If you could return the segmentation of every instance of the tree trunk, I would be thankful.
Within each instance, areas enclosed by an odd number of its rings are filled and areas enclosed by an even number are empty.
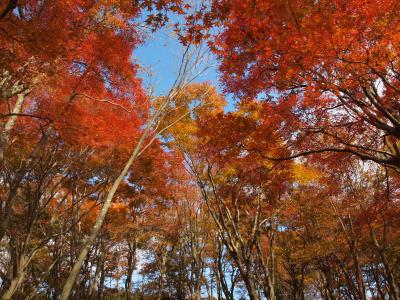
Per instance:
[[[114,182],[110,190],[107,195],[106,199],[100,212],[96,219],[94,226],[90,234],[85,241],[83,248],[80,253],[74,264],[64,285],[60,298],[60,300],[67,300],[71,292],[72,288],[79,273],[82,265],[101,228],[115,193],[123,180],[132,164],[139,154],[142,145],[151,127],[148,126],[140,139],[138,143],[117,179]]]
[[[8,119],[0,136],[0,162],[2,162],[4,158],[4,153],[8,143],[10,135],[10,133],[14,126],[17,118],[17,114],[21,113],[23,103],[28,92],[24,92],[17,95],[17,99],[13,109],[11,113],[11,115]]]
[[[128,245],[128,254],[127,261],[128,265],[127,272],[127,276],[125,282],[125,286],[126,300],[130,299],[130,296],[132,292],[132,278],[136,263],[136,255],[137,241],[136,238],[132,246],[129,241],[130,240],[127,241]]]
[[[358,291],[358,295],[361,300],[367,300],[367,298],[365,292],[365,288],[364,281],[362,275],[362,270],[361,270],[358,258],[356,251],[354,251],[353,254],[354,268],[355,268],[357,283]]]
[[[10,282],[10,284],[8,288],[4,293],[2,296],[1,300],[10,300],[23,282],[25,275],[25,269],[29,261],[29,260],[25,255],[21,255],[21,256],[18,261],[18,266],[17,264],[16,272]]]
[[[102,262],[100,273],[100,278],[98,290],[98,299],[100,299],[100,300],[104,298],[104,291],[105,279],[105,275],[104,262]]]
[[[101,273],[100,270],[101,266],[99,266],[103,263],[99,262],[96,268],[95,274],[92,285],[91,286],[89,292],[89,299],[93,299],[94,297],[95,291],[96,291],[98,287],[98,283],[100,278]]]
[[[393,300],[400,300],[400,289],[398,284],[395,279],[389,262],[386,257],[385,250],[380,244],[377,239],[376,236],[375,231],[371,228],[373,227],[369,226],[370,232],[371,237],[374,245],[377,252],[380,257],[384,267],[386,275],[386,280],[388,281],[389,287],[389,296],[393,298]]]
[[[199,282],[195,284],[194,291],[194,300],[201,300],[201,294],[200,289],[201,285],[200,282]]]
[[[165,250],[161,255],[160,275],[159,278],[159,284],[157,296],[157,300],[161,300],[164,287],[164,275],[166,267],[167,257],[167,253]]]

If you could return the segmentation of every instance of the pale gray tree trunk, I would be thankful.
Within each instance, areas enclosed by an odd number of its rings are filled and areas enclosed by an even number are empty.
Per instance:
[[[142,146],[148,133],[150,128],[148,126],[139,141],[118,177],[114,182],[107,196],[100,212],[96,219],[94,226],[90,234],[86,239],[84,243],[83,248],[79,254],[74,264],[64,285],[60,298],[60,300],[67,300],[71,292],[72,288],[79,273],[82,265],[101,228],[113,198],[120,184],[128,173],[129,169],[139,154]]]
[[[0,161],[3,161],[4,157],[5,148],[6,148],[9,141],[11,131],[13,128],[17,119],[17,115],[21,113],[22,107],[26,96],[28,92],[24,92],[17,95],[17,99],[10,116],[9,117],[0,136]]]
[[[159,124],[166,112],[165,111],[171,102],[180,92],[190,82],[202,72],[197,73],[193,78],[189,78],[188,74],[196,69],[200,55],[200,51],[195,58],[193,65],[190,64],[192,54],[189,51],[189,45],[183,55],[177,78],[165,99],[157,109],[152,117],[149,121],[138,143],[132,152],[130,157],[118,177],[114,182],[106,197],[105,201],[99,214],[96,219],[94,226],[90,234],[85,240],[83,244],[83,247],[74,264],[64,285],[60,298],[60,300],[66,300],[68,299],[74,284],[79,274],[82,265],[101,228],[113,198],[119,186],[124,179],[136,158],[151,145],[162,132],[173,126],[190,113],[186,113],[175,120],[159,131],[144,145],[146,138],[149,136],[150,130],[154,129],[156,131]]]
[[[25,255],[21,255],[21,256],[18,261],[18,264],[16,269],[16,273],[13,277],[8,288],[4,293],[2,296],[1,300],[11,300],[14,294],[18,289],[23,281],[25,276],[25,271],[26,267],[28,264],[29,260]]]

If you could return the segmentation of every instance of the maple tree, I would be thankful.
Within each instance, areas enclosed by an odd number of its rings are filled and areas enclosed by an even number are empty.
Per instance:
[[[399,128],[398,102],[399,92],[398,66],[399,62],[398,43],[398,1],[384,1],[299,1],[293,2],[272,0],[268,1],[211,1],[205,4],[203,12],[187,18],[185,41],[190,38],[197,40],[203,36],[209,36],[209,28],[221,27],[217,34],[211,35],[210,42],[221,61],[222,80],[227,90],[241,97],[253,97],[257,95],[268,98],[277,103],[277,126],[284,125],[287,139],[296,145],[291,156],[327,151],[348,152],[365,160],[370,160],[399,170],[398,136]]]
[[[191,3],[178,0],[109,1],[103,0],[55,1],[7,0],[0,4],[0,298],[5,299],[270,299],[389,299],[400,300],[399,145],[399,2],[394,0],[247,1],[213,0]],[[144,44],[149,35],[166,25],[174,26],[184,47],[176,78],[166,93],[153,95],[144,86],[140,77],[141,62],[133,58],[132,51]],[[205,42],[217,58],[224,95],[211,82],[198,82],[209,61],[203,51]]]

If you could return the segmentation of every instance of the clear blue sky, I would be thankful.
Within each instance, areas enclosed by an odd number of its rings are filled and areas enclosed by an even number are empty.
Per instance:
[[[150,74],[145,71],[140,72],[140,76],[144,81],[146,87],[152,87],[155,95],[161,95],[167,92],[173,83],[177,75],[178,70],[183,51],[183,47],[171,32],[170,28],[165,28],[157,32],[147,39],[146,43],[134,51],[133,56],[137,61],[138,64],[151,72]],[[207,81],[217,87],[218,91],[222,92],[222,89],[219,83],[218,76],[218,67],[215,60],[215,64],[199,77],[196,80],[196,82],[202,82]],[[228,111],[234,110],[234,102],[230,96],[227,96],[228,103],[226,109]]]

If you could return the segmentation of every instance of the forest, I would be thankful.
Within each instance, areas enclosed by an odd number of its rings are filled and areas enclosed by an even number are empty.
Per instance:
[[[0,300],[14,299],[85,300],[188,300],[400,300],[400,0],[0,0]],[[154,75],[136,53],[148,43],[161,44],[157,34],[165,30],[177,42],[175,71],[163,70],[162,83],[146,84]],[[173,60],[161,51],[146,56],[164,62]],[[211,70],[217,76],[215,81],[202,76]],[[160,84],[169,86],[161,92]]]

